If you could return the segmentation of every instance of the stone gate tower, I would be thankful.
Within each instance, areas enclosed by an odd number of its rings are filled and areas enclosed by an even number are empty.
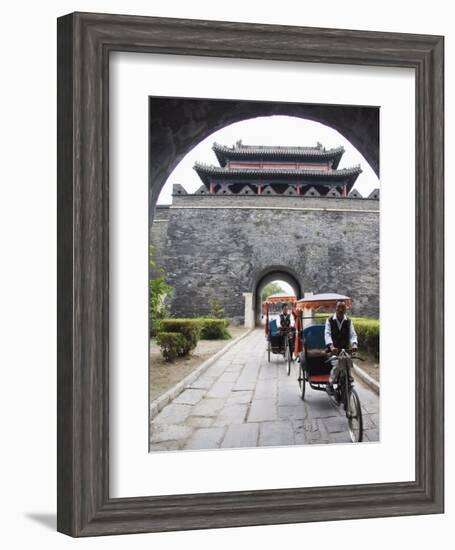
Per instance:
[[[217,298],[223,303],[227,317],[238,324],[257,319],[260,309],[259,296],[265,284],[275,279],[286,280],[300,297],[306,292],[335,292],[352,296],[354,314],[378,317],[379,311],[379,189],[375,190],[365,199],[353,187],[361,170],[360,166],[338,169],[344,148],[325,149],[319,142],[315,147],[251,146],[239,142],[231,147],[215,143],[212,147],[220,165],[212,166],[196,163],[194,167],[203,183],[195,194],[188,194],[182,185],[174,185],[172,206],[156,206],[150,235],[158,266],[163,268],[174,291],[171,301],[171,312],[177,316],[194,316],[208,314],[210,298]]]

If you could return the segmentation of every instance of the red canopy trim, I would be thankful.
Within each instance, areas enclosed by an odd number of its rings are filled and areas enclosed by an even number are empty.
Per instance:
[[[352,300],[350,297],[338,294],[319,294],[306,298],[297,301],[296,308],[298,311],[302,311],[304,309],[317,309],[325,307],[330,308],[335,308],[338,301],[343,301],[346,303],[346,307],[348,308],[352,307]]]
[[[296,303],[297,299],[295,295],[286,295],[282,294],[284,295],[272,295],[268,297],[264,303],[266,304],[279,303],[285,303],[287,302],[292,303]]]

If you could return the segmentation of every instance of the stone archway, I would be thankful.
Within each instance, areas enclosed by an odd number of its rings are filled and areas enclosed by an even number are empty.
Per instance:
[[[261,299],[262,292],[266,285],[273,281],[277,280],[282,281],[290,285],[299,300],[303,295],[303,289],[298,274],[294,272],[291,268],[284,266],[272,266],[265,269],[257,275],[253,285],[253,291],[251,294],[251,302],[252,314],[254,321],[254,325],[259,325],[261,321],[262,306]]]
[[[150,220],[153,220],[153,211],[160,192],[170,174],[187,153],[201,141],[214,132],[233,123],[262,116],[285,115],[316,121],[337,130],[350,141],[364,157],[379,177],[379,109],[366,108],[355,106],[347,106],[231,100],[172,98],[150,98],[150,114],[149,118],[150,136],[149,144],[150,158],[149,170],[150,192],[149,196]]]

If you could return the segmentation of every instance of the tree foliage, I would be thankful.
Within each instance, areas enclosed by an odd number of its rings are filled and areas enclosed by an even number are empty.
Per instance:
[[[209,300],[209,304],[211,309],[210,313],[210,317],[214,319],[223,319],[224,315],[224,308],[223,303],[219,300],[215,298]]]
[[[278,283],[274,281],[272,281],[265,286],[262,292],[262,301],[264,301],[271,295],[285,292],[284,288]]]
[[[152,335],[156,334],[160,320],[161,320],[168,316],[168,307],[166,303],[166,298],[172,295],[172,288],[167,282],[163,268],[157,268],[156,262],[153,258],[153,246],[150,244],[149,256],[150,273],[154,275],[149,277],[149,309],[150,331]]]

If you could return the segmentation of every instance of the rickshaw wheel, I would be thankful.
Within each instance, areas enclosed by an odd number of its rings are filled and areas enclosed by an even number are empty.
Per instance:
[[[300,364],[299,371],[299,375],[298,379],[301,399],[304,400],[306,387],[305,374],[302,364]]]
[[[349,392],[348,405],[347,403],[346,414],[348,421],[349,427],[349,431],[352,442],[362,442],[363,438],[363,421],[361,407],[359,398],[356,390],[352,388]]]
[[[286,356],[287,364],[287,375],[289,376],[291,372],[292,354],[291,350],[289,345],[287,345],[287,358]]]

